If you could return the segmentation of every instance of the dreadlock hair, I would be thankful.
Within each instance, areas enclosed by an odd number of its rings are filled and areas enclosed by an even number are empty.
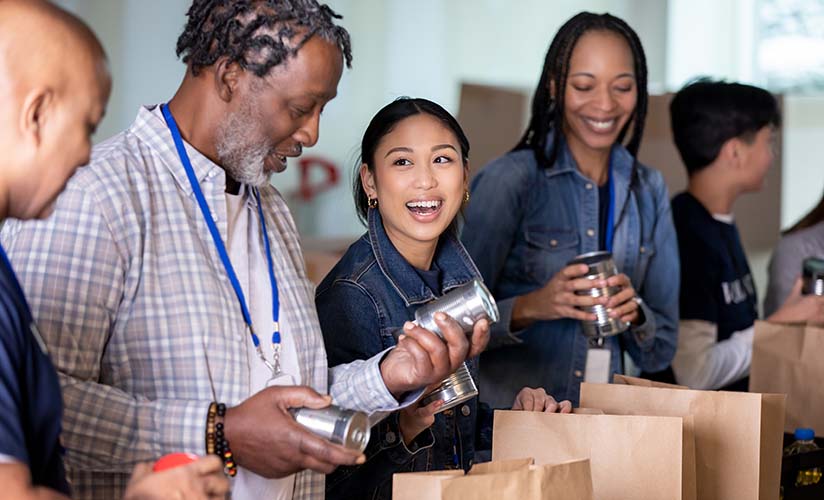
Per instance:
[[[531,148],[539,165],[549,168],[554,164],[557,158],[557,146],[560,141],[564,116],[565,91],[571,57],[574,48],[581,36],[590,31],[608,31],[616,33],[626,40],[633,56],[637,93],[637,103],[632,117],[620,132],[617,141],[622,144],[631,125],[634,131],[625,147],[634,158],[637,154],[643,133],[648,99],[646,58],[639,38],[633,29],[623,20],[609,14],[596,14],[588,12],[581,12],[570,19],[560,28],[551,43],[547,52],[541,77],[534,94],[530,121],[527,129],[513,151]],[[553,133],[552,148],[547,152],[547,136],[551,129]],[[555,96],[551,96],[551,88],[555,88]]]
[[[191,69],[193,75],[197,76],[202,68],[213,65],[219,58],[224,57],[260,77],[266,76],[272,68],[279,65],[298,51],[312,36],[318,36],[340,48],[347,66],[351,67],[352,58],[350,36],[344,28],[336,25],[334,20],[343,18],[328,6],[313,0],[194,0],[187,13],[188,21],[177,42],[176,53]],[[289,41],[298,34],[300,38],[295,44]]]

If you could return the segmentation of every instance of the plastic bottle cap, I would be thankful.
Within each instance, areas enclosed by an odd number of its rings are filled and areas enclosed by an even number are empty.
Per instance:
[[[186,465],[199,459],[199,456],[189,453],[173,453],[165,455],[156,461],[153,466],[153,471],[156,472],[181,466]]]
[[[813,440],[815,436],[814,430],[809,428],[797,428],[795,431],[794,436],[796,440]]]

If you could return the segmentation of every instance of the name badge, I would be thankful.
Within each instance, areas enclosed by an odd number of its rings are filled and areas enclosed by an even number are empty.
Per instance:
[[[586,361],[584,381],[590,383],[608,383],[611,371],[611,350],[608,348],[601,348],[593,347],[588,349]]]

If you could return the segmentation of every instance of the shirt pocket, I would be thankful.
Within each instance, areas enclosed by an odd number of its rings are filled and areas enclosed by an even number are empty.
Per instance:
[[[580,237],[576,229],[556,228],[539,225],[529,225],[526,230],[524,237],[527,244],[526,255],[526,270],[528,277],[539,285],[545,284],[571,260],[578,254]]]

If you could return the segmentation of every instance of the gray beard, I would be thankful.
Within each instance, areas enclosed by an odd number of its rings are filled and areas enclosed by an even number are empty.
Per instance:
[[[262,187],[268,183],[269,177],[264,168],[264,161],[272,151],[272,147],[263,141],[255,143],[250,142],[249,138],[256,135],[249,124],[255,123],[255,117],[246,108],[235,113],[229,115],[225,121],[221,123],[217,131],[216,148],[218,159],[228,175],[240,183],[255,187]]]

